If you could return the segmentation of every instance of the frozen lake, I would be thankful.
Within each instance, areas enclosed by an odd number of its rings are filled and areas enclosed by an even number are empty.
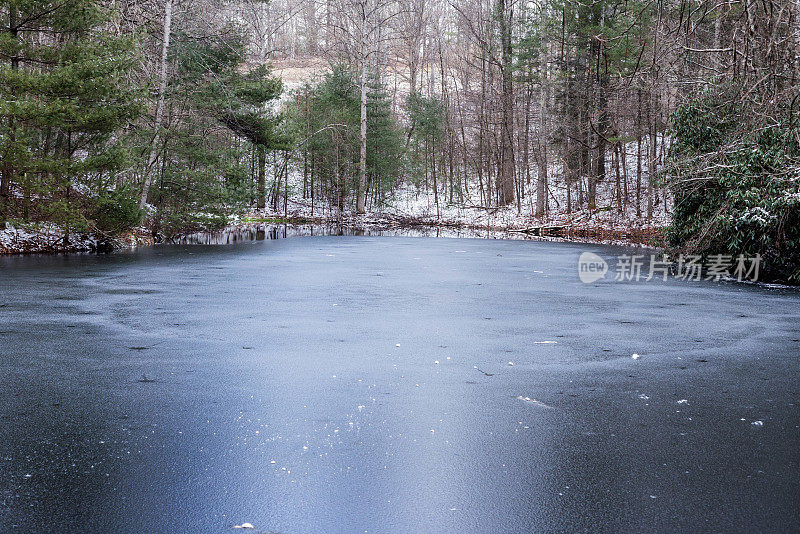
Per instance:
[[[520,241],[349,236],[304,237],[221,246],[166,246],[112,256],[0,257],[0,532],[243,532],[232,527],[250,522],[260,532],[472,533],[562,531],[791,531],[800,523],[800,298],[796,290],[713,282],[579,282],[576,264],[581,251],[613,257],[622,249],[591,245]]]

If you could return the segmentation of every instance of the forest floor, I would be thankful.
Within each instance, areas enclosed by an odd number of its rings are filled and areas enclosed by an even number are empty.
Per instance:
[[[234,225],[241,226],[269,223],[335,225],[356,229],[376,230],[442,228],[474,231],[476,237],[484,233],[517,234],[521,236],[554,237],[577,241],[587,241],[611,244],[640,245],[657,247],[663,245],[663,231],[670,223],[671,218],[662,200],[654,206],[652,217],[646,217],[646,206],[642,207],[643,215],[637,216],[634,204],[621,211],[604,189],[598,190],[598,208],[592,211],[585,209],[566,210],[566,203],[553,199],[559,206],[549,210],[547,216],[533,217],[534,208],[527,202],[501,207],[482,207],[478,202],[442,203],[437,206],[431,195],[408,188],[397,192],[394,199],[385,205],[371,209],[366,214],[358,215],[349,210],[341,213],[326,206],[313,205],[309,199],[290,198],[276,207],[251,212]]]

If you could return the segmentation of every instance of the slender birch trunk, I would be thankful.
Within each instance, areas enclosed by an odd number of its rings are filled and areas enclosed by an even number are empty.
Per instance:
[[[360,149],[359,174],[357,196],[357,205],[356,209],[357,213],[361,214],[365,213],[366,187],[366,169],[367,145],[367,58],[363,57],[360,86]]]
[[[153,169],[158,156],[158,152],[161,141],[161,132],[163,116],[165,104],[165,97],[167,82],[167,63],[171,32],[172,12],[173,0],[166,0],[165,3],[162,50],[160,68],[159,91],[156,110],[155,125],[155,135],[153,139],[147,165],[145,172],[145,179],[139,204],[140,209],[144,208],[146,204],[153,177]]]

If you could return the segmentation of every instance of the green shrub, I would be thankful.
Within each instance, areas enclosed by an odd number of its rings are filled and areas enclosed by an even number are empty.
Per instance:
[[[120,234],[140,224],[143,216],[143,211],[139,209],[137,195],[133,188],[119,188],[106,192],[95,199],[90,218],[94,221],[95,226],[98,231],[111,236]]]
[[[760,122],[729,94],[705,95],[679,109],[673,116],[672,141],[669,158],[670,177],[675,199],[673,221],[668,236],[670,244],[684,252],[703,255],[722,254],[753,256],[760,254],[763,259],[763,271],[767,278],[800,283],[800,130],[788,109],[776,120]]]

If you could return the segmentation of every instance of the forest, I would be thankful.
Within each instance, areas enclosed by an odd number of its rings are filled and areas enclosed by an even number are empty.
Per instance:
[[[0,0],[0,475],[0,532],[152,534],[299,533],[440,534],[800,532],[800,0]]]
[[[339,222],[391,210],[438,221],[469,223],[480,214],[522,227],[565,221],[653,229],[660,242],[677,253],[761,255],[774,278],[800,282],[800,3],[785,0],[283,0],[1,0],[0,5],[0,223],[9,231],[41,232],[64,247],[85,235],[108,240],[135,232],[158,237],[219,228],[253,217],[308,216]]]

